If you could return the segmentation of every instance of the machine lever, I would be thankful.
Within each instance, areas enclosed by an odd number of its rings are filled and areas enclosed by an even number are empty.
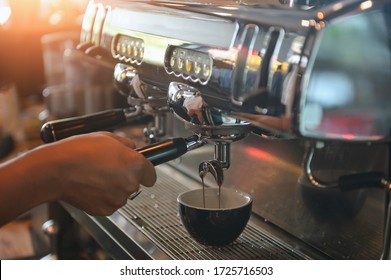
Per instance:
[[[138,108],[136,108],[129,112],[129,109],[114,109],[92,114],[50,121],[44,124],[41,129],[41,139],[46,143],[51,143],[71,136],[103,130],[107,130],[113,127],[129,122],[136,122],[147,116]]]

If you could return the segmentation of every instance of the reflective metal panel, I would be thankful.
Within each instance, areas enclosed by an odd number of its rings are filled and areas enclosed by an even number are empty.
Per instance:
[[[312,57],[309,62],[308,73],[304,79],[299,121],[300,132],[303,136],[313,138],[358,141],[390,140],[391,134],[391,83],[391,52],[390,48],[391,38],[391,4],[385,4],[376,8],[364,10],[359,13],[340,18],[335,18],[316,35],[316,41]]]

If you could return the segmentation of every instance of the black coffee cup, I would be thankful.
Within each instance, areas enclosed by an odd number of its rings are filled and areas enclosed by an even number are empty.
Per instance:
[[[250,195],[234,189],[228,189],[222,188],[220,193],[221,197],[219,202],[219,190],[215,188],[205,188],[205,201],[204,198],[203,189],[197,189],[185,192],[179,195],[177,200],[178,204],[180,217],[183,225],[192,238],[203,245],[218,246],[228,245],[237,239],[244,230],[251,215],[252,199]]]

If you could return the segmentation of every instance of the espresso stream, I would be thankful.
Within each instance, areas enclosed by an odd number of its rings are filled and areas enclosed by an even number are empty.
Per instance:
[[[206,208],[205,197],[205,191],[204,176],[201,176],[202,183],[203,193],[203,207]],[[221,206],[221,186],[223,185],[219,184],[218,187],[219,187],[218,196],[219,196],[218,207],[220,210]]]

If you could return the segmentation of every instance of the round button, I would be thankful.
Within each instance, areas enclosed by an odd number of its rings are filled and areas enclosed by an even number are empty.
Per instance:
[[[211,69],[209,65],[205,64],[204,63],[203,70],[203,76],[205,77],[209,77],[210,73],[211,73]]]
[[[175,65],[176,60],[175,57],[171,57],[170,60],[170,66],[173,68]]]
[[[186,71],[189,73],[191,73],[193,69],[193,61],[189,60],[186,60]]]
[[[180,58],[178,58],[178,67],[179,69],[183,69],[184,67],[184,59]]]

